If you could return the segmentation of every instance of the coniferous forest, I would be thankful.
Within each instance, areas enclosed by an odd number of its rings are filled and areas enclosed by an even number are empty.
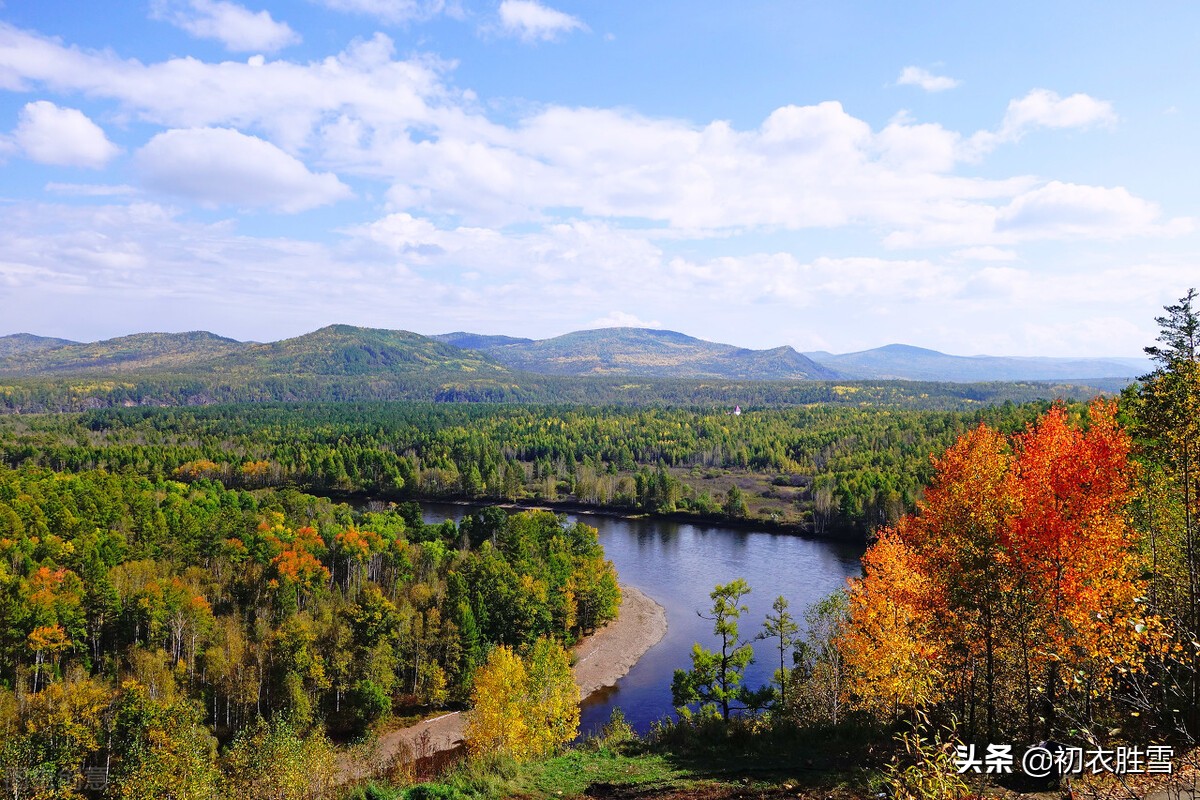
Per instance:
[[[916,798],[977,796],[987,779],[956,768],[966,748],[1051,742],[1079,749],[1169,747],[1186,771],[1200,724],[1200,500],[1199,496],[1200,321],[1191,292],[1162,316],[1153,372],[1119,396],[1082,403],[1042,401],[955,411],[836,406],[713,408],[411,403],[256,404],[187,408],[125,408],[0,417],[0,775],[10,798],[216,797],[482,796],[508,793],[526,769],[615,758],[632,774],[650,764],[670,764],[671,780],[708,778],[731,752],[763,772],[768,797],[800,759],[826,762],[834,777],[806,778],[821,793],[834,784]],[[846,589],[804,610],[779,597],[764,624],[743,616],[754,575],[714,588],[709,609],[717,648],[699,643],[671,687],[678,713],[640,740],[616,717],[600,737],[563,754],[580,721],[567,648],[616,617],[622,590],[593,528],[526,504],[725,521],[866,542],[862,572]],[[440,783],[406,789],[403,774],[363,788],[347,778],[349,753],[390,727],[456,709],[470,709],[467,765]],[[1144,791],[1133,772],[1063,773],[1050,784],[1007,786],[1014,791]],[[765,640],[780,666],[768,687],[742,683],[753,640]],[[425,524],[417,499],[474,500],[461,523]]]
[[[1044,401],[1017,405],[1010,402],[969,411],[930,411],[813,405],[797,408],[755,408],[736,416],[723,409],[447,404],[310,404],[161,408],[103,409],[80,414],[0,416],[0,456],[9,466],[40,465],[54,470],[131,472],[161,480],[215,479],[230,487],[249,489],[292,487],[315,494],[388,500],[443,497],[502,502],[569,502],[626,512],[690,514],[788,524],[800,532],[864,539],[875,528],[911,510],[931,472],[928,458],[981,421],[1010,432],[1021,428],[1048,405]]]

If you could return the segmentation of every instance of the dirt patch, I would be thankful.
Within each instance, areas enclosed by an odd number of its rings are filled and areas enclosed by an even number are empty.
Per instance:
[[[631,587],[622,587],[622,601],[617,618],[578,644],[573,651],[575,656],[574,675],[583,699],[602,688],[614,686],[620,678],[624,677],[643,655],[663,638],[667,631],[667,620],[664,608],[639,590]]]

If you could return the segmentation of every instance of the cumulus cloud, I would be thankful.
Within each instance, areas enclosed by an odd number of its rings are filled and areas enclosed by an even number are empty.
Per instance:
[[[995,231],[1030,238],[1073,238],[1082,237],[1117,238],[1150,230],[1158,225],[1161,215],[1160,209],[1154,204],[1134,196],[1123,187],[1095,187],[1054,181],[1021,195],[998,212]]]
[[[0,23],[0,73],[16,85],[40,84],[59,91],[78,92],[118,102],[128,113],[146,122],[169,127],[225,126],[263,131],[289,151],[303,147],[318,123],[346,115],[372,128],[403,129],[431,124],[437,105],[448,99],[441,79],[447,65],[430,58],[393,61],[394,42],[383,34],[356,41],[341,53],[309,63],[283,61],[207,63],[194,58],[173,58],[152,64],[122,59],[111,53],[88,51]],[[440,112],[449,119],[461,115],[451,110]]]
[[[896,80],[897,85],[910,85],[917,86],[928,92],[940,92],[955,88],[961,85],[961,81],[947,76],[936,75],[923,68],[914,66],[906,66]]]
[[[1194,226],[1189,218],[1165,219],[1158,205],[1135,196],[1123,187],[1102,187],[1051,181],[1022,191],[1002,206],[977,205],[958,220],[911,230],[892,232],[883,242],[890,247],[973,245],[971,249],[956,252],[978,259],[982,255],[1004,253],[988,246],[1017,244],[1030,241],[1115,240],[1138,236],[1175,236],[1190,232]]]
[[[265,206],[288,212],[299,212],[350,197],[352,192],[333,173],[312,173],[302,162],[266,141],[227,128],[171,129],[154,137],[136,154],[136,163],[146,185],[155,190],[190,198],[204,204],[228,204],[242,207]]]
[[[1024,96],[1010,101],[1000,127],[994,131],[979,131],[964,143],[964,157],[976,158],[991,151],[1000,144],[1018,141],[1030,131],[1038,128],[1061,129],[1084,129],[1115,124],[1118,118],[1110,102],[1079,93],[1063,98],[1053,91],[1045,89],[1034,89]]]
[[[332,174],[312,175],[301,161],[378,184],[391,212],[451,219],[456,227],[498,230],[509,224],[544,225],[580,219],[616,227],[635,218],[662,239],[725,236],[753,230],[865,227],[889,246],[1006,246],[1031,239],[1080,237],[1086,222],[1061,223],[1071,203],[1083,203],[1080,220],[1096,212],[1081,192],[1057,198],[1058,225],[1047,223],[1046,196],[1000,212],[1047,182],[1030,176],[966,177],[955,170],[964,161],[1031,127],[1084,127],[1112,120],[1111,104],[1080,95],[1063,98],[1040,89],[1010,103],[999,129],[970,136],[900,114],[879,131],[835,102],[778,107],[757,126],[651,118],[623,109],[541,106],[506,124],[493,120],[472,92],[453,88],[448,64],[424,56],[397,60],[393,41],[381,34],[354,43],[341,53],[307,64],[287,60],[209,63],[189,58],[147,64],[82,49],[0,24],[0,74],[22,85],[78,92],[115,102],[128,117],[175,129],[229,129],[224,136],[240,135],[238,154],[253,140],[273,167],[266,185],[303,186],[310,192],[259,190],[233,174],[231,184],[247,189],[240,198],[198,175],[161,179],[173,169],[164,161],[146,177],[210,202],[307,208],[349,193]],[[1154,208],[1133,196],[1113,209],[1132,215],[1130,222],[1109,227],[1106,236],[1155,234],[1171,223],[1145,221]]]
[[[267,10],[255,12],[228,0],[157,0],[152,8],[154,17],[168,21],[196,37],[217,40],[228,50],[236,52],[257,52],[272,53],[301,41],[301,36],[285,23],[274,20]]]
[[[527,42],[540,41],[551,41],[574,30],[587,30],[587,26],[578,18],[541,4],[533,0],[503,0],[498,10],[501,28],[506,34],[515,36]]]
[[[936,126],[895,125],[881,136],[834,101],[814,105],[777,108],[757,129],[738,130],[723,121],[697,127],[680,121],[650,119],[625,111],[552,107],[528,117],[513,129],[479,128],[470,142],[456,135],[415,143],[391,140],[382,158],[396,167],[396,180],[388,198],[398,208],[456,214],[479,224],[495,225],[546,218],[547,208],[573,208],[588,216],[615,218],[639,217],[663,223],[676,235],[702,236],[756,227],[798,229],[870,222],[907,226],[928,218],[959,217],[962,207],[982,198],[1011,196],[1029,183],[964,179],[942,173],[951,165],[955,136]],[[340,153],[347,163],[367,163],[373,156],[360,146]]]
[[[1042,89],[1034,89],[1025,96],[1009,103],[1001,129],[1001,135],[1016,136],[1029,129],[1037,127],[1054,128],[1085,128],[1098,125],[1108,125],[1116,122],[1117,117],[1110,102],[1096,99],[1086,94],[1078,93],[1063,98],[1053,91]]]
[[[75,166],[96,169],[103,167],[120,152],[119,148],[108,140],[103,130],[78,109],[63,108],[45,100],[27,103],[20,113],[17,127],[12,134],[12,140],[31,160],[44,164],[63,166]]]
[[[884,128],[875,138],[875,144],[881,158],[889,167],[906,172],[931,172],[938,173],[950,171],[960,160],[960,149],[961,135],[936,124],[915,122],[902,113]]]
[[[634,328],[660,328],[662,324],[659,320],[646,321],[630,313],[614,310],[603,316],[585,324],[588,329],[633,327]]]

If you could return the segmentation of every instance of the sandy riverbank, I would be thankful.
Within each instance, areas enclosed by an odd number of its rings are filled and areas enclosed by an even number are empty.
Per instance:
[[[602,688],[614,686],[647,651],[664,637],[668,629],[664,608],[638,589],[622,586],[622,601],[617,618],[578,644],[574,649],[574,676],[583,699]],[[462,744],[465,721],[463,713],[453,712],[423,721],[415,725],[389,732],[380,737],[369,758],[347,758],[342,765],[342,773],[346,782],[364,779],[392,761],[403,750],[423,758],[439,752],[454,749]]]

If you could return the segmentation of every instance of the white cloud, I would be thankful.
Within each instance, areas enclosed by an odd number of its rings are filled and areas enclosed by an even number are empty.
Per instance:
[[[677,300],[685,307],[699,307],[762,308],[764,318],[772,315],[771,306],[814,308],[826,304],[836,305],[846,298],[904,300],[925,300],[950,297],[963,284],[951,271],[926,259],[886,259],[870,257],[821,257],[805,261],[788,252],[760,253],[697,260],[658,254],[659,263],[639,264],[636,270],[625,268],[626,280],[639,282],[638,298],[657,306]]]
[[[986,245],[966,248],[951,253],[954,258],[969,261],[1002,262],[1015,261],[1018,257],[1016,251]]]
[[[1113,188],[1079,185],[1053,181],[1032,191],[1022,194],[998,212],[995,228],[999,234],[1011,234],[1019,238],[1095,238],[1112,239],[1160,230],[1161,210],[1154,204],[1134,196],[1121,186]]]
[[[876,136],[876,145],[882,161],[892,168],[907,172],[931,172],[938,173],[950,171],[959,161],[961,135],[945,129],[939,125],[914,123],[905,115],[899,115]]]
[[[270,338],[259,319],[298,333],[327,323],[348,320],[354,304],[374,305],[393,315],[402,307],[379,290],[409,280],[398,269],[357,263],[322,245],[294,240],[239,235],[231,222],[203,224],[182,220],[177,213],[150,202],[133,204],[64,206],[41,203],[0,209],[0,285],[13,286],[14,292],[0,292],[0,315],[12,329],[46,330],[47,325],[74,326],[72,338],[99,338],[93,326],[103,326],[108,336],[140,330],[215,330],[246,338]],[[413,285],[426,293],[414,297],[444,298],[437,286]],[[47,318],[47,308],[57,309],[58,323]]]
[[[1084,129],[1115,124],[1118,118],[1111,103],[1079,92],[1063,99],[1053,91],[1045,89],[1034,89],[1023,97],[1010,101],[999,129],[995,131],[979,131],[963,143],[963,158],[977,158],[986,154],[1002,143],[1018,141],[1031,130],[1039,128],[1062,129]]]
[[[609,328],[661,328],[662,323],[657,320],[645,321],[635,315],[627,312],[614,310],[603,316],[585,324],[587,329]]]
[[[45,185],[44,189],[48,192],[70,196],[87,197],[97,197],[126,196],[135,194],[137,190],[131,186],[125,185],[85,184],[51,182]]]
[[[622,109],[541,106],[506,124],[492,120],[474,94],[448,85],[449,65],[424,56],[397,61],[393,41],[382,34],[352,44],[344,52],[314,62],[266,61],[207,63],[189,57],[148,64],[72,47],[0,23],[0,73],[23,85],[78,92],[115,102],[123,115],[174,129],[229,128],[273,146],[290,158],[378,184],[392,212],[452,219],[455,225],[480,228],[579,219],[616,225],[637,218],[663,238],[728,236],[747,231],[863,227],[889,246],[1005,246],[1032,239],[1080,237],[1085,223],[1061,224],[1070,197],[1058,200],[1060,224],[1033,222],[1034,207],[1002,209],[1047,182],[1024,174],[998,178],[966,177],[955,172],[964,159],[982,154],[1002,138],[1038,126],[1085,126],[1111,119],[1111,105],[1080,94],[1063,99],[1040,89],[1012,102],[999,129],[967,137],[936,124],[915,122],[902,113],[879,131],[835,102],[777,108],[758,127],[738,128],[722,120],[705,123],[650,118]],[[1177,223],[1145,222],[1153,206],[1131,195],[1122,208],[1136,219],[1107,228],[1106,236],[1153,235]],[[324,190],[297,203],[315,204],[348,193],[331,174],[324,176]],[[240,202],[227,191],[211,186],[191,194],[215,202]],[[289,173],[305,186],[322,182],[299,163],[290,163]],[[283,205],[283,195],[271,193],[266,205]]]
[[[301,41],[301,36],[285,23],[274,20],[267,10],[255,12],[228,0],[157,0],[151,8],[155,17],[166,20],[199,38],[213,39],[221,42],[227,50],[238,52],[259,52],[272,53]]]
[[[961,217],[963,207],[983,198],[1012,196],[1032,181],[987,181],[946,176],[956,137],[937,126],[894,125],[883,135],[874,134],[868,124],[846,113],[839,103],[828,102],[813,106],[789,106],[774,111],[758,129],[740,131],[721,121],[700,127],[677,121],[648,119],[625,111],[552,107],[527,118],[511,130],[492,126],[471,129],[472,139],[456,135],[415,143],[391,140],[372,150],[397,171],[389,197],[395,208],[455,214],[481,225],[545,219],[545,208],[571,208],[588,217],[643,218],[664,224],[677,236],[706,236],[757,227],[795,229],[868,223],[909,226],[930,218]],[[339,137],[341,164],[366,163],[373,158],[359,136]]]
[[[0,23],[0,76],[9,75],[17,85],[41,84],[58,91],[77,92],[118,102],[127,113],[147,122],[168,127],[226,126],[265,132],[288,151],[303,148],[316,125],[346,113],[374,128],[403,129],[431,124],[436,105],[449,98],[441,80],[446,64],[427,57],[395,62],[393,41],[382,34],[352,43],[344,52],[308,64],[281,60],[264,63],[207,63],[194,58],[174,58],[151,65],[120,58],[109,52],[89,52]]]
[[[576,30],[587,30],[587,26],[579,19],[570,15],[543,5],[533,0],[502,0],[498,11],[502,30],[527,42],[540,41],[551,41],[566,33]]]
[[[1200,270],[1191,259],[1184,262],[1117,262],[1116,266],[1100,267],[1082,266],[1055,272],[1034,266],[1022,269],[1010,266],[989,266],[974,274],[971,290],[998,303],[1007,304],[1014,308],[1022,307],[1036,309],[1038,323],[1055,316],[1049,311],[1066,310],[1062,298],[1071,298],[1078,309],[1106,309],[1129,323],[1137,319],[1141,325],[1149,327],[1157,311],[1176,294],[1184,292],[1184,287],[1196,284],[1200,276]],[[1120,313],[1128,308],[1142,309],[1136,315]],[[1152,333],[1143,340],[1147,344],[1153,337]]]
[[[444,13],[454,16],[460,16],[461,12],[456,3],[443,0],[317,0],[320,4],[337,11],[359,14],[373,17],[383,22],[397,24],[413,21],[424,21]]]
[[[544,281],[574,281],[586,275],[602,277],[606,280],[648,275],[661,268],[663,252],[643,236],[610,225],[580,221],[548,225],[537,231],[507,234],[485,227],[458,226],[442,228],[430,221],[404,213],[396,213],[366,225],[350,228],[345,232],[359,241],[376,245],[408,268],[440,272],[449,269],[474,271],[493,276],[534,277]]]
[[[1195,224],[1188,218],[1164,219],[1160,208],[1155,204],[1135,196],[1123,187],[1100,187],[1051,181],[1041,185],[1028,187],[1002,206],[980,204],[966,209],[960,217],[889,234],[883,241],[887,247],[950,246],[969,247],[955,254],[977,259],[983,254],[1007,252],[993,249],[996,245],[1012,245],[1030,241],[1116,240],[1140,236],[1176,236],[1190,232]]]
[[[20,114],[17,126],[12,135],[13,142],[22,149],[27,157],[36,162],[50,165],[101,168],[120,152],[119,148],[108,140],[103,130],[79,110],[61,107],[44,100],[26,104]]]
[[[1186,286],[1200,284],[1200,268],[1189,258],[1143,263],[1109,259],[1107,266],[1083,259],[1052,272],[1040,265],[967,265],[922,258],[800,258],[782,251],[693,259],[674,256],[646,237],[616,227],[587,223],[548,226],[523,234],[464,227],[444,228],[410,215],[393,215],[346,232],[345,240],[325,243],[238,234],[236,222],[198,223],[151,202],[122,205],[0,205],[0,316],[10,328],[86,340],[138,330],[203,328],[239,338],[274,339],[338,322],[430,332],[474,328],[539,338],[579,328],[603,309],[616,309],[607,322],[652,325],[752,348],[806,342],[842,352],[899,340],[959,353],[1133,355],[1154,337],[1152,318]],[[866,319],[872,324],[846,327],[845,319]]]
[[[940,92],[955,88],[961,85],[961,81],[947,76],[940,76],[932,74],[926,69],[914,66],[905,66],[896,81],[897,85],[912,85],[917,86],[928,92]]]
[[[302,211],[350,197],[352,192],[332,173],[311,173],[303,163],[268,142],[230,129],[202,128],[172,130],[156,135],[137,153],[136,162],[145,183],[152,189],[193,199],[203,204],[229,204],[242,207],[267,206],[288,212]]]
[[[1063,99],[1055,92],[1044,89],[1034,89],[1024,97],[1010,102],[1001,128],[1001,135],[1016,136],[1031,128],[1040,127],[1061,129],[1066,128],[1084,128],[1100,125],[1109,125],[1116,122],[1117,116],[1110,102],[1097,99],[1079,92]]]

